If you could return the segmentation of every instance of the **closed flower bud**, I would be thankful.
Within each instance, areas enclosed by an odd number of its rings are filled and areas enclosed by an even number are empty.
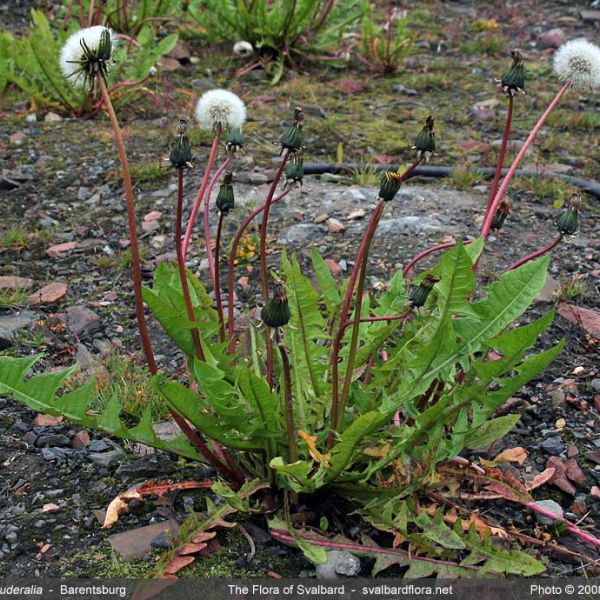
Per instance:
[[[558,230],[561,235],[571,235],[577,232],[578,226],[578,218],[581,201],[579,196],[574,196],[571,200],[569,206],[560,215],[556,225]]]
[[[290,319],[290,311],[287,299],[283,285],[280,283],[276,283],[273,298],[267,301],[261,312],[261,317],[264,323],[268,326],[274,328],[282,327],[288,323]]]
[[[427,162],[431,154],[435,152],[436,145],[434,129],[434,120],[432,116],[427,117],[425,125],[415,140],[415,145],[411,148],[417,150],[417,155],[419,159]]]
[[[178,134],[174,144],[171,149],[169,159],[172,165],[177,168],[189,167],[191,166],[192,154],[188,136],[187,135],[187,121],[184,119],[180,119],[178,130]]]
[[[285,169],[286,184],[288,183],[292,184],[297,183],[301,186],[302,184],[304,172],[304,164],[302,156],[297,156],[295,159],[288,163]]]
[[[496,231],[501,229],[510,211],[510,202],[504,200],[499,206],[496,212],[493,220],[491,226],[492,230]]]
[[[400,174],[396,172],[386,171],[382,175],[380,182],[379,198],[385,201],[392,201],[401,187],[402,179]]]
[[[425,303],[433,286],[440,280],[440,279],[428,273],[423,279],[419,285],[411,294],[409,301],[412,306],[416,308],[422,307]]]
[[[220,212],[227,215],[234,207],[235,201],[232,183],[233,179],[233,175],[231,171],[227,171],[224,178],[223,182],[220,187],[216,200],[216,204]]]
[[[297,152],[302,147],[302,127],[304,116],[302,109],[299,107],[295,107],[295,120],[294,124],[287,128],[284,132],[281,138],[281,143],[282,149],[286,149],[293,153]]]
[[[225,141],[226,150],[229,152],[237,152],[243,149],[246,142],[245,137],[242,132],[240,128],[234,128],[229,134]]]
[[[522,56],[517,50],[513,50],[511,54],[513,62],[510,68],[503,74],[502,78],[498,84],[497,88],[507,95],[513,96],[519,93],[524,94],[526,93],[524,88],[525,82],[525,75]]]

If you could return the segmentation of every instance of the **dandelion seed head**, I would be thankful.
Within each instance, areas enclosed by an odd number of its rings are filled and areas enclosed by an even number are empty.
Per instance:
[[[70,36],[62,47],[59,60],[61,71],[70,83],[76,87],[87,88],[96,75],[99,74],[105,77],[112,52],[116,44],[115,33],[104,26],[98,25],[79,30]]]
[[[559,79],[564,82],[571,81],[574,87],[580,89],[589,90],[600,86],[600,48],[585,39],[581,38],[564,43],[554,54],[553,63],[554,70]]]
[[[196,107],[196,118],[202,128],[215,130],[219,124],[223,129],[228,131],[236,129],[241,129],[246,119],[246,108],[244,102],[235,94],[223,89],[215,89],[207,92],[200,97]]]

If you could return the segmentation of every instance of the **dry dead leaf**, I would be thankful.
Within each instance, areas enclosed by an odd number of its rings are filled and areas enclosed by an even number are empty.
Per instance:
[[[528,456],[528,455],[524,448],[520,447],[515,447],[504,451],[495,457],[494,462],[498,464],[504,462],[515,462],[521,465],[524,463]]]

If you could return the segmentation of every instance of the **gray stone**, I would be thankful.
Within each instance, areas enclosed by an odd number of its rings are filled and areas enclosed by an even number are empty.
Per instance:
[[[358,188],[348,188],[348,193],[353,200],[361,201],[365,201],[369,199],[363,190]]]
[[[66,309],[67,317],[67,321],[69,329],[79,336],[85,333],[91,333],[99,327],[99,316],[93,311],[83,306],[77,305]]]
[[[411,233],[416,234],[429,231],[437,231],[441,229],[441,224],[436,220],[429,217],[413,216],[406,216],[402,217],[392,218],[382,220],[379,225],[378,230],[378,235],[385,235],[392,236],[401,233]]]
[[[121,465],[116,471],[116,475],[123,476],[132,479],[153,477],[157,475],[170,474],[174,472],[175,468],[170,460],[164,456],[158,455],[150,455],[129,463]]]
[[[548,454],[553,455],[560,455],[565,449],[565,445],[561,441],[560,437],[552,437],[544,441],[540,446],[542,450]]]
[[[591,385],[593,390],[596,392],[600,393],[600,378],[595,378],[591,380]]]
[[[538,294],[538,295],[535,301],[545,303],[554,301],[554,294],[558,291],[560,287],[560,283],[555,279],[552,276],[548,275],[545,283],[543,287]]]
[[[408,96],[414,96],[418,95],[418,91],[414,89],[405,87],[405,86],[400,84],[396,84],[392,86],[392,92],[402,94]]]
[[[323,235],[323,228],[315,224],[309,223],[298,223],[300,224],[295,224],[283,231],[276,243],[283,244],[299,244],[307,242]]]
[[[93,354],[89,351],[85,345],[81,343],[77,345],[77,349],[75,357],[77,362],[83,371],[89,371],[93,366],[95,362]]]
[[[339,575],[351,577],[358,575],[361,569],[361,564],[359,559],[349,552],[334,550],[327,552],[327,563],[316,565],[315,571],[318,579],[337,579]]]
[[[6,541],[12,544],[16,543],[18,538],[17,533],[13,531],[9,532],[5,536]]]
[[[70,441],[67,435],[60,434],[50,434],[46,435],[42,435],[38,437],[35,443],[36,447],[63,447],[70,446]]]
[[[93,440],[89,443],[88,448],[91,452],[101,452],[107,450],[109,447],[105,440],[101,439],[96,439],[98,440]]]
[[[580,13],[581,17],[583,21],[596,22],[600,21],[600,10],[581,10]]]
[[[550,499],[538,501],[537,500],[536,504],[553,513],[561,517],[565,516],[562,507],[558,503]],[[545,525],[551,525],[556,521],[548,517],[542,515],[536,512],[535,515],[537,521]]]
[[[111,450],[100,452],[91,452],[89,455],[89,460],[98,466],[108,468],[120,463],[126,456],[124,450],[119,446],[110,440],[105,440],[112,448]]]
[[[36,321],[36,313],[28,310],[23,310],[18,314],[0,315],[0,350],[8,348],[11,344],[19,330],[31,325]]]

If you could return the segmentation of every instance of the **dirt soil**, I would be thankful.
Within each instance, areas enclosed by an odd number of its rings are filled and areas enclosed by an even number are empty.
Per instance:
[[[191,114],[196,97],[211,84],[232,88],[247,101],[249,113],[247,154],[235,164],[239,204],[224,233],[229,238],[249,208],[265,198],[277,159],[276,142],[292,106],[303,105],[306,113],[306,162],[334,162],[340,148],[346,160],[361,162],[412,161],[411,143],[430,110],[436,115],[439,152],[432,162],[460,167],[450,180],[411,179],[387,209],[371,252],[369,285],[375,290],[419,250],[456,236],[476,236],[490,184],[477,174],[477,166],[493,166],[505,116],[505,102],[492,81],[507,65],[506,49],[521,48],[529,69],[528,96],[517,98],[513,139],[522,140],[557,87],[548,67],[553,50],[550,29],[561,28],[566,38],[598,38],[599,20],[582,20],[583,4],[557,1],[521,2],[518,7],[500,8],[493,2],[423,2],[410,2],[411,29],[416,35],[415,48],[396,75],[380,77],[355,64],[342,72],[327,67],[289,73],[277,87],[271,87],[259,71],[236,81],[232,76],[241,65],[225,51],[205,50],[196,38],[186,41],[192,53],[206,60],[161,73],[152,97],[119,108],[134,169],[146,282],[158,261],[175,257],[172,237],[176,187],[174,172],[162,166],[179,114]],[[0,185],[0,276],[20,276],[31,297],[0,308],[0,327],[13,314],[26,319],[11,341],[0,348],[3,355],[28,356],[43,352],[42,366],[60,367],[79,362],[80,373],[107,372],[106,362],[116,352],[129,355],[141,365],[128,272],[126,220],[117,157],[107,120],[102,116],[93,121],[48,117],[45,110],[32,107],[26,97],[10,89],[0,101],[0,168],[10,184]],[[67,423],[34,422],[36,414],[0,397],[0,576],[134,576],[148,572],[161,549],[160,539],[146,558],[125,563],[108,543],[109,532],[100,529],[97,515],[119,491],[150,477],[209,478],[206,468],[108,439],[97,432],[82,432]],[[486,452],[490,458],[507,448],[524,447],[529,457],[515,473],[532,477],[557,460],[566,463],[571,477],[558,485],[548,484],[536,492],[536,500],[553,499],[570,519],[600,536],[600,352],[600,270],[599,199],[585,194],[579,234],[564,240],[553,253],[549,285],[525,318],[534,319],[557,305],[557,318],[539,342],[544,349],[565,338],[566,347],[552,367],[516,395],[513,408],[523,416],[516,429]],[[273,266],[284,248],[296,251],[307,274],[312,245],[343,275],[348,273],[378,189],[373,173],[367,168],[346,176],[310,177],[271,213]],[[509,194],[514,206],[506,226],[491,239],[480,267],[481,280],[490,282],[501,269],[553,239],[558,207],[574,190],[557,181],[519,179]],[[598,179],[599,141],[598,96],[574,92],[543,129],[524,166]],[[270,570],[287,576],[314,575],[314,567],[293,551],[271,541],[263,522],[244,522],[258,549],[250,561],[247,540],[236,530],[221,538],[221,548],[190,571],[191,576],[265,576]],[[122,532],[204,508],[203,493],[185,491],[163,507],[147,501],[134,505],[113,531]],[[533,536],[543,527],[531,514],[504,501],[480,505],[486,516]],[[258,304],[258,269],[255,257],[236,274],[238,307]],[[193,130],[196,169],[188,177],[187,205],[192,201],[211,142],[207,135]],[[170,374],[180,368],[180,357],[164,338],[157,323],[150,319],[151,331],[157,336],[160,367]],[[552,555],[547,572],[566,576],[594,571]],[[599,559],[599,553],[549,526],[547,534],[572,550]],[[51,283],[66,284],[67,292],[51,302],[35,303],[39,288]],[[207,264],[200,244],[192,244],[190,267],[207,280]],[[23,1],[5,27],[22,32]],[[474,23],[493,18],[498,29],[476,34]],[[369,561],[363,560],[363,575],[368,575]],[[339,220],[341,231],[329,219]]]

